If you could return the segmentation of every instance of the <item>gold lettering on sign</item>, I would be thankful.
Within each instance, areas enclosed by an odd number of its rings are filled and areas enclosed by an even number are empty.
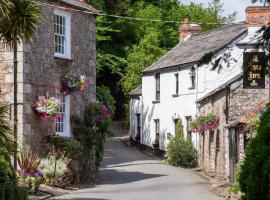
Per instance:
[[[261,65],[259,60],[258,55],[253,55],[251,61],[249,65],[250,69],[250,71],[248,75],[248,79],[250,82],[250,86],[257,87],[255,86],[259,86],[258,80],[259,81],[261,79],[261,75],[262,65]]]

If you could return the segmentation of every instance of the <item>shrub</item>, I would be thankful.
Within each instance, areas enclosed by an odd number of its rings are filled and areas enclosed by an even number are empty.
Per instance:
[[[4,184],[0,184],[0,200],[24,200],[28,199],[28,192],[27,188],[23,187],[18,187],[15,185]]]
[[[178,166],[186,168],[192,168],[197,166],[197,153],[191,141],[187,140],[184,138],[182,121],[180,119],[177,124],[176,133],[175,137],[171,137],[167,148],[166,161],[168,164],[179,167]]]
[[[80,146],[80,150],[77,158],[80,163],[82,169],[80,173],[80,181],[88,181],[93,175],[90,170],[94,167],[91,166],[93,159],[93,152],[95,152],[95,169],[97,170],[103,158],[104,144],[106,136],[110,134],[110,130],[109,128],[111,121],[111,115],[107,107],[102,104],[98,102],[91,102],[86,106],[83,118],[77,116],[73,116],[71,121],[72,123],[72,131],[74,135],[75,140],[79,142]]]
[[[53,184],[54,180],[57,184],[63,185],[64,183],[63,178],[64,180],[65,174],[68,170],[69,172],[68,164],[70,163],[70,159],[63,157],[57,159],[56,162],[56,170],[55,167],[55,157],[42,158],[39,166],[39,170],[44,174],[45,183],[50,185]],[[54,173],[55,175],[55,180],[54,179]]]
[[[77,153],[77,149],[76,148],[77,144],[75,140],[71,139],[65,139],[65,138],[60,136],[57,134],[52,134],[54,135],[49,135],[45,137],[45,139],[46,143],[53,146],[54,148],[54,152],[51,154],[54,154],[64,156],[70,159],[74,159]]]
[[[240,186],[241,190],[244,194],[243,199],[249,200],[264,199],[270,199],[270,175],[269,177],[270,171],[270,112],[270,107],[268,107],[266,111],[261,118],[261,123],[255,138],[253,138],[248,146],[245,160],[242,167],[239,180],[240,182]]]
[[[114,116],[115,110],[115,102],[116,104],[115,100],[111,94],[111,92],[109,88],[105,86],[97,86],[96,91],[97,95],[96,93],[97,101],[98,101],[102,104],[106,106],[111,114],[113,116]]]
[[[15,184],[17,182],[16,173],[11,164],[10,160],[9,155],[7,155],[0,153],[0,184]]]
[[[14,149],[16,149],[16,143],[15,145],[13,134],[8,117],[8,110],[6,105],[0,104],[0,184],[14,184],[17,182],[16,173],[11,163],[10,156],[10,152],[14,152]]]
[[[19,157],[18,159],[18,163],[20,167],[20,175],[23,182],[25,183],[28,188],[28,190],[29,194],[33,195],[37,193],[40,185],[43,179],[43,175],[38,169],[38,167],[40,163],[40,158],[36,154],[29,152],[21,152]]]

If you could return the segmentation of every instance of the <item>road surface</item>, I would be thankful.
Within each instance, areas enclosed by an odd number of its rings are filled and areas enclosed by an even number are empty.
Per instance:
[[[74,193],[58,197],[56,199],[89,200],[223,200],[211,192],[210,186],[207,181],[200,177],[192,170],[177,168],[165,165],[162,161],[154,159],[132,148],[127,147],[122,144],[119,138],[110,138],[106,143],[105,155],[97,186],[93,188],[81,190]]]

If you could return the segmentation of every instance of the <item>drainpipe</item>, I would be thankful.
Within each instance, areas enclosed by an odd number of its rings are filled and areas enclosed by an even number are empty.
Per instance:
[[[198,99],[198,92],[199,85],[198,81],[199,83],[198,78],[198,67],[199,69],[198,65],[194,66],[196,67],[196,88],[195,86],[196,90],[196,102]],[[199,111],[197,103],[196,104],[196,115],[200,114],[199,113]]]
[[[198,65],[194,66],[196,67],[196,87],[195,85],[196,93],[196,101],[198,100],[198,91],[199,85],[198,74],[198,70],[199,66]],[[198,140],[198,134],[196,134],[196,149],[199,149]],[[197,117],[199,113],[198,104],[196,103],[196,115]]]

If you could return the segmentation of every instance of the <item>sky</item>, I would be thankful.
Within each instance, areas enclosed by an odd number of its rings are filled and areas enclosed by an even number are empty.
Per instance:
[[[224,10],[224,15],[226,15],[230,14],[234,12],[237,12],[237,16],[236,21],[244,21],[245,19],[245,9],[247,6],[254,5],[262,5],[262,3],[258,3],[254,4],[251,3],[251,0],[222,0],[220,1],[224,4],[223,8]],[[212,1],[210,0],[183,0],[181,1],[185,4],[189,4],[191,2],[198,3],[202,3],[206,5],[209,4],[207,3]]]

